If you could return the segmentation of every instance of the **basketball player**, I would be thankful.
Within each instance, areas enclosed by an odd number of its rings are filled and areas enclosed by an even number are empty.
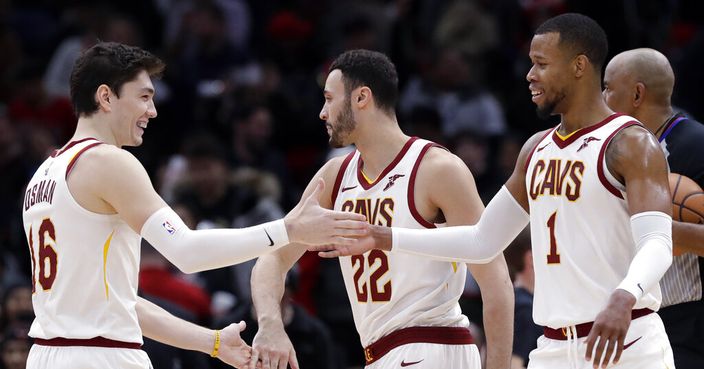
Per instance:
[[[607,104],[614,110],[633,116],[644,124],[658,139],[667,159],[671,171],[682,174],[696,181],[700,186],[704,186],[704,147],[704,125],[673,109],[670,101],[674,86],[674,73],[666,57],[658,51],[651,49],[636,49],[620,53],[609,62],[605,70],[603,95]],[[662,293],[662,305],[659,311],[672,345],[676,367],[680,369],[704,368],[704,341],[700,335],[704,330],[704,301],[701,296],[704,278],[704,225],[673,221],[673,243],[681,250],[687,252],[673,257],[673,263],[660,282]]]
[[[279,248],[290,242],[309,243],[341,242],[347,234],[354,235],[364,231],[368,223],[355,220],[352,214],[330,211],[319,207],[315,197],[322,189],[321,183],[299,211],[291,214],[285,219],[249,228],[232,230],[191,231],[154,190],[144,168],[123,146],[139,146],[150,119],[156,117],[151,76],[158,75],[165,67],[159,59],[139,48],[113,43],[100,43],[85,52],[77,61],[71,75],[71,97],[79,118],[73,139],[40,166],[28,185],[23,204],[23,219],[32,259],[33,306],[36,317],[28,334],[36,340],[29,355],[27,368],[95,368],[146,369],[151,367],[148,357],[140,348],[143,335],[177,347],[204,352],[235,366],[246,365],[251,349],[239,338],[244,322],[213,331],[180,320],[153,304],[137,296],[140,234],[183,271],[192,272],[234,264]]]
[[[396,68],[384,54],[366,50],[353,50],[341,54],[331,65],[324,89],[325,102],[320,113],[335,148],[355,143],[357,150],[347,156],[331,159],[315,175],[335,185],[322,191],[320,202],[323,207],[364,214],[370,223],[386,227],[435,228],[439,222],[450,225],[471,224],[477,220],[483,208],[470,172],[460,159],[434,143],[405,135],[399,128],[394,111],[398,94]],[[481,369],[479,353],[470,336],[467,317],[462,314],[458,302],[463,290],[467,266],[463,263],[432,260],[422,257],[373,250],[362,255],[339,258],[355,322],[364,350],[367,368],[421,368]],[[264,368],[298,368],[294,351],[284,331],[278,306],[282,296],[285,273],[305,251],[306,247],[289,247],[260,258],[253,271],[252,288],[260,328],[254,340],[251,367],[260,357]],[[488,264],[468,266],[482,290],[488,351],[487,368],[508,368],[511,354],[513,294],[503,255]],[[304,196],[313,193],[316,179],[306,189]]]
[[[607,40],[603,29],[590,18],[577,14],[564,14],[548,20],[537,29],[531,43],[529,56],[533,64],[527,76],[532,99],[540,116],[559,115],[562,121],[554,128],[535,134],[523,147],[513,173],[504,186],[488,205],[476,226],[426,230],[373,228],[372,236],[352,246],[339,246],[321,254],[328,256],[357,254],[373,247],[391,251],[390,255],[408,253],[435,259],[473,261],[489,260],[507,246],[530,220],[535,276],[533,320],[545,329],[529,359],[529,368],[588,368],[619,363],[613,368],[673,368],[672,351],[661,320],[655,312],[662,299],[658,282],[672,261],[671,209],[666,160],[655,138],[635,118],[613,113],[601,97],[601,71],[607,52]]]

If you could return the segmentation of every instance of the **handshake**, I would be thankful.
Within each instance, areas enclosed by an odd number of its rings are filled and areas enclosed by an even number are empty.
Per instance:
[[[329,210],[320,206],[319,197],[324,188],[324,182],[319,180],[314,191],[300,202],[284,219],[291,243],[306,245],[308,251],[316,251],[321,257],[332,258],[341,256],[358,255],[375,248],[390,250],[391,246],[391,228],[369,224],[365,215],[347,212]]]

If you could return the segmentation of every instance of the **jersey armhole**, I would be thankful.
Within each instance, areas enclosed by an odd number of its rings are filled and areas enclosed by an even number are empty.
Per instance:
[[[597,172],[599,180],[606,189],[615,196],[621,199],[624,199],[623,193],[625,190],[625,185],[618,181],[608,168],[605,158],[605,154],[608,146],[617,133],[628,127],[636,125],[643,127],[641,123],[635,120],[631,120],[623,124],[612,132],[605,140],[604,144],[601,147],[598,157]]]
[[[532,158],[532,157],[540,144],[546,137],[556,129],[556,127],[551,128],[553,129],[548,129],[542,137],[537,141],[535,145],[531,150],[525,161],[524,166],[524,173],[526,173],[527,175],[529,165]]]
[[[338,171],[336,178],[331,194],[331,206],[334,208],[336,200],[344,175],[349,164],[356,152],[356,150],[350,152],[344,160],[341,165]]]
[[[83,153],[92,148],[98,145],[102,144],[102,142],[95,142],[86,146],[78,151],[71,159],[68,165],[66,170],[65,179],[68,180],[68,177],[73,168],[80,157]]]
[[[415,204],[415,182],[417,173],[422,160],[431,147],[437,147],[449,151],[444,147],[433,142],[428,142],[421,150],[412,169],[408,183],[407,200],[410,213],[418,223],[427,228],[436,228],[435,224],[429,222],[422,217],[418,211]]]

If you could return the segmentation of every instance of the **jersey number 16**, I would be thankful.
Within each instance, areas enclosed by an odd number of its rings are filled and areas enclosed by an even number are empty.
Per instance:
[[[50,219],[46,218],[41,223],[38,230],[38,258],[35,257],[34,236],[31,225],[28,234],[29,232],[29,246],[32,263],[32,293],[36,292],[36,282],[38,281],[44,291],[50,290],[54,282],[56,275],[58,261],[57,252],[52,246],[56,244],[55,226]],[[36,269],[37,263],[39,266],[39,272],[37,277]]]

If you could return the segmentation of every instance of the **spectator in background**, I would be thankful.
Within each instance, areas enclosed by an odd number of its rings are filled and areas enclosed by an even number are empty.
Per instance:
[[[51,134],[53,142],[67,142],[71,136],[75,127],[76,119],[70,100],[64,96],[52,96],[46,90],[42,80],[43,72],[43,66],[38,62],[30,62],[22,66],[18,79],[18,86],[14,98],[8,103],[8,118],[16,125],[20,127],[35,126],[46,130]],[[42,160],[45,156],[43,152]]]
[[[258,171],[240,169],[233,171],[227,162],[227,152],[218,139],[212,135],[204,134],[190,139],[184,148],[184,154],[186,161],[186,172],[180,187],[176,192],[175,201],[192,210],[198,229],[252,226],[263,221],[279,219],[284,213],[278,204],[281,188],[276,178]],[[232,301],[246,301],[250,299],[249,274],[254,261],[235,266],[201,273],[210,293],[214,294],[219,291],[233,295]]]
[[[33,341],[27,336],[27,332],[23,330],[11,329],[7,329],[4,333],[0,342],[0,361],[2,369],[25,369],[28,355]]]
[[[241,109],[243,110],[232,119],[232,138],[231,165],[235,168],[246,167],[274,174],[282,183],[284,188],[289,187],[290,177],[283,155],[277,147],[273,146],[271,141],[276,126],[271,110],[265,105],[258,104]]]
[[[232,183],[232,171],[227,162],[227,152],[219,140],[214,136],[204,133],[194,137],[186,143],[183,151],[186,161],[186,172],[175,199],[175,203],[181,203],[191,209],[196,220],[197,228],[210,228],[229,227],[238,215],[246,213],[256,205],[256,195],[249,189],[236,186]]]
[[[281,306],[284,328],[290,338],[295,349],[300,367],[306,369],[329,369],[348,368],[343,363],[341,355],[332,338],[331,331],[325,323],[316,317],[310,314],[300,305],[292,300],[292,295],[296,293],[299,283],[298,273],[296,269],[292,269],[286,276],[285,291],[281,302]],[[251,344],[258,329],[258,324],[253,305],[250,301],[235,307],[228,315],[219,320],[215,321],[215,324],[242,320],[246,322],[249,332],[243,331],[242,337],[245,341]],[[214,363],[213,369],[224,369],[227,367],[220,363]],[[337,326],[332,326],[337,330],[341,329]]]
[[[424,106],[417,106],[411,110],[405,120],[407,121],[409,134],[412,136],[423,137],[431,141],[442,145],[446,145],[446,139],[442,131],[441,123],[441,118],[437,110],[432,107]]]
[[[100,36],[100,28],[105,19],[102,15],[100,6],[92,3],[79,3],[76,5],[63,10],[64,18],[68,20],[68,24],[63,25],[69,28],[76,28],[78,32],[63,39],[53,53],[49,61],[44,77],[44,83],[46,91],[52,96],[59,96],[68,98],[70,94],[69,77],[74,64],[81,52],[87,49],[96,43]]]
[[[469,62],[468,58],[455,49],[443,49],[438,52],[431,68],[422,77],[416,76],[411,78],[400,96],[399,110],[404,114],[409,114],[415,108],[419,106],[429,107],[437,110],[442,118],[442,126],[443,134],[450,137],[464,130],[471,130],[487,136],[493,136],[502,134],[506,128],[503,111],[497,99],[481,83],[477,68]]]
[[[451,2],[438,22],[434,35],[435,45],[441,48],[456,50],[464,55],[476,58],[482,58],[499,45],[499,32],[494,15],[482,8],[482,1],[476,0],[456,0]]]
[[[32,286],[25,282],[21,282],[8,286],[5,290],[2,299],[0,322],[0,333],[9,329],[22,331],[26,335],[34,317],[31,298],[32,294]]]
[[[529,353],[537,347],[537,340],[543,333],[542,327],[535,324],[532,317],[534,285],[535,278],[529,231],[526,229],[518,236],[506,250],[505,254],[514,285],[515,297],[514,326],[513,353],[511,363],[511,369],[525,369],[528,365]]]
[[[486,204],[501,187],[503,183],[503,179],[496,172],[491,153],[490,138],[480,133],[469,131],[463,131],[451,138],[450,150],[462,160],[472,172],[479,194],[485,204]]]
[[[0,113],[0,173],[2,173],[2,180],[0,180],[0,226],[0,246],[4,252],[7,252],[13,261],[23,261],[18,264],[20,270],[29,275],[29,263],[24,262],[27,258],[29,253],[25,243],[22,227],[17,221],[21,213],[17,200],[20,198],[33,169],[27,157],[26,146],[21,133],[7,118],[4,114]]]

